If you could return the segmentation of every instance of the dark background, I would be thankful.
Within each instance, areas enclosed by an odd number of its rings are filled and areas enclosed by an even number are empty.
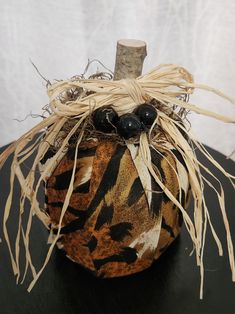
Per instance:
[[[180,236],[171,246],[163,256],[148,269],[140,273],[127,277],[112,279],[100,279],[96,278],[81,267],[67,259],[61,251],[55,249],[50,261],[33,290],[28,294],[27,289],[30,279],[28,277],[23,285],[16,285],[10,265],[9,255],[4,240],[0,247],[0,314],[31,314],[48,313],[52,314],[93,313],[111,314],[122,313],[156,313],[193,314],[216,313],[231,314],[235,313],[235,285],[232,281],[227,254],[225,230],[215,194],[206,187],[206,199],[213,223],[223,244],[224,252],[224,257],[219,257],[210,230],[207,234],[207,241],[204,260],[205,272],[204,299],[199,301],[200,276],[199,269],[196,265],[195,256],[189,256],[192,249],[191,241],[184,227]],[[48,234],[41,223],[35,218],[33,224],[33,231],[31,235],[31,251],[38,270],[47,252],[46,242]],[[225,190],[226,206],[231,227],[232,237],[235,241],[235,193],[228,181],[214,167],[210,165],[198,154],[199,158],[216,174],[223,184]],[[0,205],[2,217],[8,189],[10,163],[9,160],[0,173],[0,184],[1,190]],[[235,175],[235,163],[229,160],[219,153],[210,149],[211,154],[220,162],[227,171]],[[17,228],[14,214],[8,225],[12,236]],[[17,200],[19,196],[19,188],[16,183],[16,192],[13,207],[17,205]],[[2,228],[1,226],[1,237],[3,240]],[[43,192],[41,198],[43,202]]]

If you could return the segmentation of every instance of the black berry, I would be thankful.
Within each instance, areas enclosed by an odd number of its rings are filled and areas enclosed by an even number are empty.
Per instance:
[[[135,136],[140,134],[142,130],[143,130],[142,125],[139,119],[135,114],[131,113],[128,113],[121,116],[117,125],[118,132],[120,136],[125,137],[123,138],[128,139]]]
[[[135,111],[135,113],[139,118],[142,123],[147,127],[150,128],[153,123],[155,120],[157,116],[157,112],[156,109],[150,104],[147,103],[139,105]]]
[[[117,125],[118,119],[118,115],[114,109],[110,106],[105,106],[95,110],[93,114],[93,123],[96,129],[105,133],[107,133],[112,132],[115,128],[116,123]]]

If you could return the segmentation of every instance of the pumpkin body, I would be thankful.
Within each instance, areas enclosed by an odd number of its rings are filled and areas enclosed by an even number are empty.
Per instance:
[[[168,198],[150,175],[152,189],[150,206],[145,192],[129,151],[126,146],[113,141],[105,140],[93,140],[82,142],[79,147],[76,165],[76,172],[73,191],[68,208],[63,219],[61,234],[58,244],[66,253],[69,258],[85,267],[97,276],[106,277],[117,277],[127,275],[141,271],[148,267],[160,256],[179,234],[182,222],[182,217],[180,211]],[[74,149],[69,149],[46,182],[46,209],[50,216],[52,229],[56,232],[63,204],[69,184],[74,163]],[[181,194],[181,204],[185,207],[187,202],[188,186],[188,176],[182,160],[175,153],[158,149],[161,155],[151,148],[151,154],[152,162],[159,171],[161,179],[177,200]],[[180,193],[176,173],[185,180],[185,190]]]

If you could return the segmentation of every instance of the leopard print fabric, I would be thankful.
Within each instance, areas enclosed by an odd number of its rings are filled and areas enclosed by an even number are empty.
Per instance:
[[[70,259],[78,263],[98,276],[103,277],[119,277],[142,271],[148,267],[161,255],[180,233],[182,222],[182,215],[176,206],[168,198],[150,175],[152,189],[150,206],[139,177],[127,147],[112,141],[103,140],[98,142],[92,141],[80,144],[76,163],[76,171],[74,183],[74,188],[69,205],[62,222],[61,236],[58,242],[58,247],[62,248]],[[57,231],[60,214],[70,181],[74,163],[74,149],[70,149],[56,167],[53,173],[46,181],[46,209],[51,219],[51,226],[53,233]],[[182,157],[174,150],[169,152],[161,150],[161,155],[151,148],[151,154],[152,162],[159,172],[161,179],[177,200],[181,194],[181,204],[186,207],[188,191],[188,176]],[[185,183],[180,194],[178,181],[175,170]]]

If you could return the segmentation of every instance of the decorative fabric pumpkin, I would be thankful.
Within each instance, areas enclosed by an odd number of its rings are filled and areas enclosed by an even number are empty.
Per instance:
[[[195,84],[191,74],[182,67],[171,65],[159,65],[149,73],[134,79],[128,79],[116,81],[100,79],[86,79],[79,77],[47,85],[50,102],[47,111],[50,115],[6,149],[0,157],[1,167],[10,154],[14,153],[11,172],[11,187],[4,214],[4,233],[9,249],[14,273],[19,277],[19,246],[20,236],[24,239],[26,254],[26,263],[31,264],[29,245],[29,235],[33,215],[37,216],[51,232],[49,237],[50,247],[42,268],[37,273],[32,272],[33,279],[27,291],[32,289],[49,260],[52,250],[56,244],[63,248],[71,259],[84,266],[98,276],[108,277],[123,276],[140,271],[150,266],[179,234],[183,220],[194,245],[197,263],[201,268],[201,298],[203,290],[203,252],[207,226],[211,229],[221,256],[222,246],[210,220],[209,212],[203,195],[204,183],[209,184],[214,190],[219,202],[227,234],[227,241],[232,277],[235,282],[234,253],[229,226],[225,210],[222,185],[218,189],[199,172],[202,168],[215,178],[213,174],[198,161],[194,151],[196,147],[228,178],[233,186],[235,177],[226,172],[193,137],[185,125],[187,109],[227,122],[235,123],[235,118],[229,117],[214,113],[189,103],[188,96],[197,88],[211,91],[233,103],[234,100],[213,89],[203,85]],[[16,253],[12,250],[7,229],[14,187],[14,178],[18,178],[21,188],[18,231],[15,241]],[[139,106],[143,104],[150,104],[157,113],[151,125],[145,124],[142,119],[142,114]],[[99,129],[100,122],[94,116],[102,117],[102,113],[97,114],[97,110],[103,110],[108,107],[118,113],[110,116],[104,115],[103,126],[108,121],[103,133]],[[37,199],[39,188],[44,180],[46,184],[46,209],[41,207]],[[25,176],[22,171],[22,164],[36,151],[32,168]],[[22,219],[25,214],[24,205],[28,199],[31,205],[27,226],[22,226]],[[190,189],[194,205],[194,214],[192,218],[187,212],[187,205],[189,198]],[[34,177],[39,166],[41,170],[40,178]],[[128,128],[132,131],[129,137]]]

